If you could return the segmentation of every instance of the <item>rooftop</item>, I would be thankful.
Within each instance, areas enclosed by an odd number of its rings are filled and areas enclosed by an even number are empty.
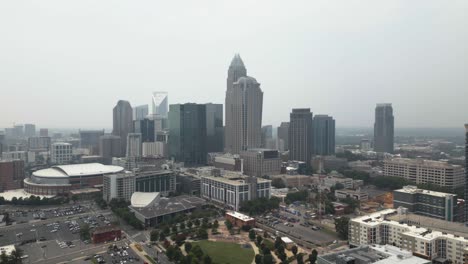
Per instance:
[[[64,177],[83,176],[87,176],[103,174],[107,174],[121,172],[125,169],[119,166],[113,166],[105,165],[98,163],[85,163],[83,164],[78,164],[66,165],[54,166],[47,169],[39,170],[33,173],[34,176],[41,177],[46,177],[51,178],[56,177],[60,178]]]
[[[157,192],[134,192],[131,197],[131,206],[140,208],[141,207],[147,207],[151,205],[155,202],[156,202],[159,197],[160,194]]]
[[[401,189],[395,190],[393,191],[398,192],[413,194],[417,194],[417,193],[430,195],[440,197],[454,196],[455,194],[446,193],[433,191],[421,189],[417,188],[417,186],[405,186]]]
[[[242,220],[243,221],[250,221],[255,219],[247,215],[234,211],[228,211],[230,212],[226,212],[226,214],[238,219]]]
[[[413,165],[417,165],[430,167],[443,168],[463,168],[461,167],[463,166],[450,164],[446,161],[442,161],[428,160],[420,159],[400,158],[395,158],[391,159],[388,159],[384,160],[384,164],[396,164]]]
[[[7,256],[11,255],[12,251],[16,250],[15,245],[11,244],[13,245],[9,245],[1,246],[0,249],[0,254],[1,254],[5,253]]]
[[[110,225],[112,226],[104,226],[96,227],[92,233],[93,235],[98,234],[100,234],[112,231],[120,231],[121,229],[119,227]]]
[[[138,208],[131,206],[130,207],[131,210],[147,219],[162,216],[194,209],[206,203],[204,199],[193,196],[184,195],[180,196],[166,198],[162,198],[156,203],[151,206],[146,207],[142,208]]]

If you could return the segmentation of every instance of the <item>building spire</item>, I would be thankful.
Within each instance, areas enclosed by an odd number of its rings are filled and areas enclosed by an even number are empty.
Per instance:
[[[233,58],[231,62],[230,66],[236,66],[245,67],[245,66],[239,54],[237,53],[236,53]]]

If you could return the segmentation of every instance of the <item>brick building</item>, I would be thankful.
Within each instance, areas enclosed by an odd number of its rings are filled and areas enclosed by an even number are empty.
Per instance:
[[[233,225],[238,227],[247,226],[254,227],[255,225],[255,219],[249,216],[233,211],[229,211],[231,212],[226,212],[225,218],[230,221]]]
[[[21,189],[24,178],[24,160],[2,160],[0,163],[0,193],[8,190]]]
[[[108,241],[113,241],[117,238],[119,241],[121,238],[121,229],[115,226],[104,226],[100,227],[97,227],[92,233],[92,241],[94,244],[98,243],[102,243]]]

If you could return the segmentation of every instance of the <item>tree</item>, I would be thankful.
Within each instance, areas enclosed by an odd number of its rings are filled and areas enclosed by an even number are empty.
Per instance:
[[[277,249],[283,244],[283,243],[281,239],[282,238],[278,236],[276,239],[274,245],[276,250]]]
[[[258,264],[263,264],[263,259],[262,255],[256,254],[255,257],[255,263]]]
[[[203,264],[212,264],[212,260],[210,256],[208,255],[204,255],[203,260]]]
[[[264,231],[263,237],[266,238],[270,237],[269,236],[268,232],[266,231]]]
[[[273,256],[271,254],[267,254],[263,256],[263,264],[271,264],[275,263],[273,261]]]
[[[249,233],[249,238],[251,241],[255,240],[256,235],[254,230],[250,230]]]
[[[263,240],[263,237],[259,235],[258,234],[256,238],[257,242],[257,245],[261,245]]]
[[[289,193],[286,195],[285,202],[288,204],[292,203],[296,201],[306,201],[308,197],[309,194],[307,190],[303,190],[305,191],[293,192],[295,193]]]
[[[177,233],[178,231],[178,229],[176,225],[173,225],[171,229],[173,233]]]
[[[199,228],[197,232],[197,237],[200,239],[208,239],[208,234],[206,230],[207,229],[201,228]]]
[[[309,256],[309,260],[310,264],[315,264],[316,262],[318,253],[316,249],[315,248]]]
[[[187,224],[187,226],[190,230],[192,228],[193,224],[193,222],[192,221],[188,221]]]
[[[213,223],[213,228],[218,228],[219,226],[218,220],[215,220]]]
[[[293,245],[291,249],[291,250],[294,256],[295,255],[296,256],[298,251],[298,247],[295,245]]]
[[[200,220],[199,219],[195,219],[194,221],[194,225],[197,227],[200,226]]]
[[[77,195],[73,195],[72,194],[71,199],[75,204],[78,199],[79,201],[79,197]]]
[[[227,220],[226,219],[225,224],[228,230],[231,230],[233,227],[233,223],[232,225],[231,221]]]
[[[194,256],[200,260],[204,254],[204,253],[199,245],[194,245],[190,252],[190,253],[194,255]]]
[[[164,227],[162,233],[163,231],[164,235],[168,236],[170,233],[170,228],[167,226]]]
[[[186,252],[187,252],[187,254],[191,251],[192,247],[192,244],[189,242],[185,242],[185,243],[184,247]]]
[[[166,238],[166,234],[165,236],[164,232],[161,232],[159,235],[159,241],[164,241]]]
[[[285,188],[286,186],[281,178],[274,178],[271,183],[271,184],[273,187],[281,189],[281,188]]]
[[[303,253],[300,253],[296,255],[297,264],[304,264],[303,255]]]
[[[169,260],[173,260],[176,253],[174,252],[176,251],[174,246],[170,245],[171,246],[167,247],[166,252],[166,254],[169,259]]]
[[[348,238],[348,229],[349,221],[350,219],[346,217],[335,218],[335,227],[336,231],[338,234],[339,238],[343,240],[347,240]]]
[[[80,237],[83,241],[88,240],[91,238],[90,233],[90,229],[88,224],[83,224],[80,228]]]
[[[152,230],[150,234],[150,241],[152,241],[153,242],[158,240],[159,236],[160,236],[159,231],[155,230]]]
[[[21,249],[17,248],[11,252],[11,257],[10,255],[11,262],[8,263],[17,264],[18,262],[18,264],[22,263],[21,258],[23,255],[23,251]]]
[[[180,229],[183,230],[186,228],[185,223],[183,222],[181,223],[180,224]]]
[[[335,190],[339,190],[344,189],[344,185],[343,184],[338,182],[338,183],[335,184]]]

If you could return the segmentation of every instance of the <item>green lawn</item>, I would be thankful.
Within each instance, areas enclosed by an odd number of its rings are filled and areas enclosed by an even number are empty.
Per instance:
[[[220,264],[251,264],[254,258],[254,253],[253,249],[249,248],[242,248],[242,246],[238,244],[225,242],[217,242],[209,241],[205,240],[205,241],[196,242],[192,245],[198,244],[202,248],[203,252],[209,255],[212,259],[213,263]]]

